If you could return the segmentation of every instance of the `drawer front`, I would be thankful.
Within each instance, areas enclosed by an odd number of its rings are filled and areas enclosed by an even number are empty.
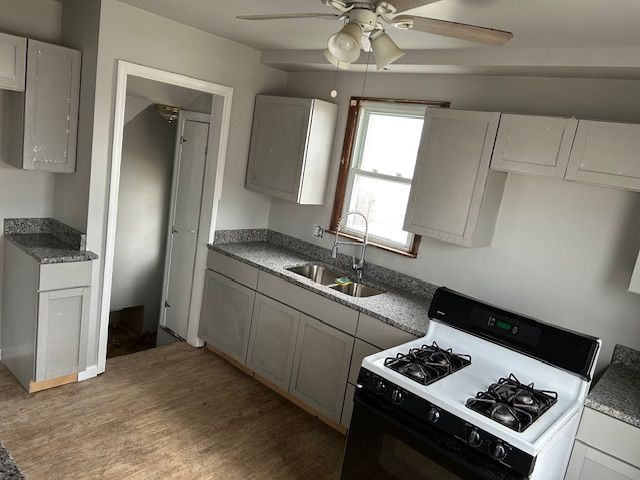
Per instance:
[[[230,278],[237,282],[255,290],[257,286],[258,276],[258,270],[244,263],[219,253],[210,250],[208,254],[207,268]]]
[[[356,386],[359,373],[363,359],[368,356],[379,352],[382,350],[357,338],[355,340],[348,381],[352,384]]]
[[[581,421],[577,436],[579,440],[597,449],[607,453],[628,463],[640,468],[640,429],[589,408],[585,408]]]
[[[39,288],[40,292],[70,288],[91,286],[92,261],[86,261],[84,262],[78,262],[51,264],[44,264],[40,266],[40,277]]]
[[[368,315],[360,313],[358,326],[356,336],[361,339],[383,350],[391,348],[416,339],[416,336]]]
[[[258,283],[258,291],[266,295],[322,321],[351,335],[355,335],[358,322],[358,312],[315,293],[311,292],[272,275],[260,271]]]

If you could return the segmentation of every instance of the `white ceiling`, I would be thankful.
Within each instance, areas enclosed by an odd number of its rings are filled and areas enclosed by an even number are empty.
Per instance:
[[[513,31],[514,39],[502,48],[597,47],[621,47],[640,46],[640,0],[443,0],[410,13]],[[243,21],[235,19],[235,15],[304,12],[332,12],[319,0],[120,0],[126,3],[211,33],[240,42],[260,50],[321,49],[325,47],[328,36],[339,29],[338,21],[316,20]],[[392,30],[391,35],[403,49],[418,50],[470,48],[473,44],[464,41],[418,33]]]

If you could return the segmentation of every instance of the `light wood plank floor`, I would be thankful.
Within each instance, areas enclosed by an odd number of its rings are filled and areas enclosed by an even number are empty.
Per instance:
[[[338,478],[344,442],[344,437],[210,352],[195,349],[183,343],[176,344],[108,360],[106,373],[95,379],[30,395],[26,393],[4,367],[0,367],[0,437],[30,480],[85,479],[221,479],[318,480]]]

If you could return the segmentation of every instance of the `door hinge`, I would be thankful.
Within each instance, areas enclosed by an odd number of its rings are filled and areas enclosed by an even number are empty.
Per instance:
[[[171,308],[170,304],[166,301],[165,300],[164,306],[165,304],[165,308]]]
[[[187,139],[183,136],[181,136],[180,141],[181,145],[182,143],[186,143],[187,141]]]

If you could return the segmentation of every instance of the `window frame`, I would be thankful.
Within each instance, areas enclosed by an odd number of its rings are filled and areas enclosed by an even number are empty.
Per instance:
[[[390,107],[394,104],[414,105],[418,107],[426,107],[447,108],[451,105],[449,101],[416,100],[369,97],[351,97],[350,101],[343,145],[340,160],[340,166],[336,188],[329,232],[336,234],[339,220],[343,214],[345,204],[350,200],[352,185],[355,174],[351,175],[353,159],[357,151],[363,144],[356,141],[361,128],[359,120],[361,108],[367,103],[375,103],[386,104]],[[422,236],[413,234],[412,242],[407,250],[377,242],[373,239],[369,244],[375,247],[410,258],[416,258]],[[352,240],[363,241],[362,236],[350,231],[345,232],[341,231],[340,235]],[[364,176],[376,177],[374,173],[368,172]],[[379,109],[384,110],[384,104]],[[381,175],[386,178],[386,175]]]

